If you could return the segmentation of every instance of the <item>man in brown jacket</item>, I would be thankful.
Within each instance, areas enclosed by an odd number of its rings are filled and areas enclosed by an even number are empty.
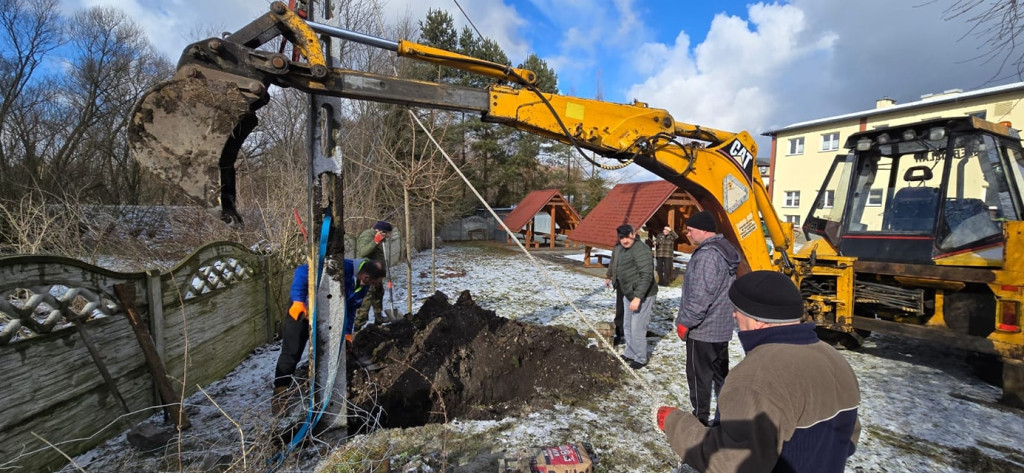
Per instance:
[[[803,301],[799,291],[788,277],[773,271],[754,271],[735,280],[728,293],[739,329],[739,339],[748,355],[730,373],[723,387],[714,420],[707,428],[691,413],[668,406],[654,407],[653,417],[657,427],[665,432],[671,447],[689,465],[700,471],[761,472],[843,472],[848,457],[853,454],[860,432],[858,409],[860,398],[857,378],[849,364],[835,349],[818,339],[814,323],[802,323]]]

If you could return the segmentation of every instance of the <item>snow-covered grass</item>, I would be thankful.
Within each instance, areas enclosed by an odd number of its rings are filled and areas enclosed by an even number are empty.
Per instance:
[[[333,451],[335,456],[319,464],[334,471],[365,471],[353,466],[365,458],[391,457],[393,471],[404,465],[422,465],[421,471],[440,471],[440,451],[449,454],[446,471],[493,471],[485,462],[526,448],[584,442],[592,446],[599,460],[597,472],[668,472],[677,470],[679,461],[649,418],[650,405],[689,406],[684,371],[684,346],[671,329],[681,295],[678,280],[675,287],[660,288],[650,331],[661,335],[648,338],[651,355],[648,367],[629,373],[620,388],[585,405],[561,406],[498,421],[465,421],[453,418],[448,424],[384,431],[356,436],[296,455],[287,466],[301,472],[313,469],[321,455]],[[1001,391],[975,378],[964,361],[964,352],[925,342],[874,335],[861,350],[842,352],[859,376],[862,398],[860,413],[863,430],[857,451],[848,463],[847,472],[965,472],[1024,471],[1024,413],[995,404]],[[437,289],[453,297],[467,289],[481,307],[496,311],[498,315],[536,324],[559,324],[578,328],[582,333],[614,315],[614,293],[605,290],[600,272],[577,270],[579,255],[567,255],[562,265],[545,258],[534,263],[520,253],[486,247],[458,245],[438,250],[437,271]],[[269,387],[279,347],[272,345],[257,351],[227,378],[205,389],[234,420],[269,424]],[[200,393],[188,400],[193,426],[187,436],[209,436],[210,449],[228,453],[237,467],[242,460],[239,430]],[[145,454],[133,453],[121,435],[75,461],[87,471],[148,470],[157,467]],[[423,297],[430,295],[429,252],[413,257],[414,313]],[[395,304],[405,312],[405,266],[392,267],[396,279]],[[735,336],[729,350],[733,366],[742,359],[743,352]],[[256,440],[269,425],[246,427]],[[390,297],[385,296],[385,309],[390,308]]]

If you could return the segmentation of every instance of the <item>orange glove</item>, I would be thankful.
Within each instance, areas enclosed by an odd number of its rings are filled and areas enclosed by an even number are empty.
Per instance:
[[[658,428],[663,431],[665,430],[665,421],[668,415],[673,411],[677,410],[677,408],[666,406],[661,406],[656,408],[654,412],[654,417],[655,423]]]
[[[683,325],[679,323],[676,327],[678,337],[682,340],[686,341],[686,335],[689,329]]]
[[[382,233],[377,233],[374,237],[374,241],[376,244],[380,244],[384,239],[386,234]]]
[[[297,301],[294,301],[290,307],[288,313],[294,320],[298,320],[305,317],[307,312],[307,308],[305,303]]]

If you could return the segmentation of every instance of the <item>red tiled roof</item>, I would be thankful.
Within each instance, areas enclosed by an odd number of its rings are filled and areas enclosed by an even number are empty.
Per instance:
[[[626,222],[638,228],[647,222],[678,188],[672,183],[662,180],[645,182],[621,184],[615,186],[577,226],[575,230],[568,235],[568,239],[589,246],[611,249],[617,241],[616,228]]]
[[[569,221],[562,221],[561,214],[556,214],[556,221],[563,230],[571,229],[574,224],[580,220],[578,212],[566,200],[557,189],[535,190],[523,198],[512,212],[502,220],[514,233],[523,229],[534,217],[540,211],[550,204],[564,207],[569,216]]]

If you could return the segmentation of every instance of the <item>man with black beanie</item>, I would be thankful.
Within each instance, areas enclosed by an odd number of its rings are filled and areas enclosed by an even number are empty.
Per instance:
[[[814,323],[802,323],[804,308],[801,293],[788,277],[776,271],[754,271],[735,280],[728,293],[746,357],[731,372],[719,398],[715,419],[708,428],[690,413],[668,406],[653,407],[652,416],[657,427],[666,433],[671,447],[686,463],[699,471],[762,472],[807,472],[842,473],[849,456],[854,453],[860,430],[858,411],[860,399],[858,381],[850,365],[834,348],[818,339]]]
[[[387,267],[390,262],[386,260],[385,246],[389,240],[393,229],[391,223],[382,220],[376,222],[372,227],[363,231],[357,238],[355,251],[356,257],[374,261],[380,261]],[[383,299],[385,290],[382,282],[371,286],[363,303],[355,313],[355,327],[361,327],[368,322],[369,312],[372,307],[375,315],[375,320],[379,323],[383,315]]]
[[[731,307],[725,295],[734,280],[741,257],[733,245],[718,233],[714,217],[707,211],[700,211],[689,217],[686,222],[688,236],[697,246],[688,262],[684,276],[679,311],[675,321],[678,336],[686,343],[686,376],[694,414],[704,425],[708,425],[713,391],[718,398],[729,369],[728,345],[734,330]]]

